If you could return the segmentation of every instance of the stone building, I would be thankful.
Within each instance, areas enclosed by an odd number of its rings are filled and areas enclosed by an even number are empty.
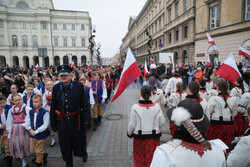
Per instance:
[[[25,67],[38,64],[41,66],[57,65],[64,64],[71,64],[73,61],[76,65],[87,64],[91,64],[91,58],[88,50],[89,42],[89,38],[92,32],[91,19],[88,12],[61,10],[54,9],[52,0],[0,0],[0,65],[3,66],[7,65],[12,66],[18,66]]]

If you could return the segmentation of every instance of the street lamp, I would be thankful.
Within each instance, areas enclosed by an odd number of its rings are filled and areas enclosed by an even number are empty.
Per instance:
[[[100,66],[101,66],[101,62],[100,51],[99,51],[101,47],[101,43],[98,43],[97,54],[97,61],[99,65]]]
[[[93,55],[94,49],[93,51],[94,45],[94,44],[93,40],[95,36],[95,35],[92,34],[92,33],[96,33],[96,29],[95,31],[96,27],[95,25],[91,26],[93,27],[93,31],[91,33],[91,36],[89,39],[90,46],[91,60],[91,65],[93,65]]]
[[[151,46],[152,41],[152,37],[149,32],[147,28],[146,30],[146,34],[149,38],[147,43],[149,56],[149,65],[150,63],[151,52],[152,44]]]

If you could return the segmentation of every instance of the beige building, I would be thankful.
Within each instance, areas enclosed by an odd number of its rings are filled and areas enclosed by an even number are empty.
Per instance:
[[[167,0],[147,0],[147,1],[137,17],[133,16],[130,17],[128,28],[128,32],[122,40],[122,44],[120,47],[121,63],[124,63],[126,55],[127,49],[130,46],[137,59],[138,64],[143,65],[145,60],[149,61],[148,47],[147,43],[149,39],[147,32],[148,31],[152,38],[151,48],[151,56],[158,64],[159,60],[159,52],[169,52],[174,53],[174,59],[175,63],[185,63],[183,64],[195,63],[198,61],[207,61],[209,55],[219,54],[219,60],[222,61],[227,57],[229,53],[233,51],[237,62],[243,57],[238,57],[238,46],[242,46],[250,50],[250,20],[250,4],[249,0]],[[208,31],[215,41],[218,46],[211,47],[206,38],[206,31]]]
[[[250,0],[197,0],[196,3],[196,16],[195,52],[195,61],[206,61],[210,55],[217,54],[221,63],[232,51],[236,61],[239,62],[242,58],[242,56],[238,56],[238,47],[241,46],[247,49],[250,49]],[[214,40],[217,45],[213,47],[208,44],[206,36],[206,29]]]

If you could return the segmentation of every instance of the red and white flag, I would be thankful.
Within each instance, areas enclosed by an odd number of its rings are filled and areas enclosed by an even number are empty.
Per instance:
[[[148,70],[146,61],[145,60],[144,73],[144,77],[146,77],[149,71]]]
[[[235,85],[235,81],[238,77],[242,77],[240,72],[239,72],[238,68],[234,59],[234,57],[232,53],[230,53],[230,54],[226,59],[222,65],[221,64],[220,68],[214,73],[229,81]],[[244,87],[248,89],[249,89],[249,87],[244,81]]]
[[[73,62],[71,66],[73,67],[71,68],[75,68],[75,63]]]
[[[150,62],[153,63],[155,62],[154,59],[150,58]]]
[[[151,49],[152,51],[156,50],[155,44],[154,46],[153,44]]]
[[[38,64],[34,67],[38,70],[40,69],[40,68]]]
[[[211,63],[209,58],[209,56],[206,64],[209,66],[211,65]]]
[[[211,36],[207,33],[208,44],[209,43],[213,45],[216,45],[215,42]]]
[[[244,47],[239,46],[239,55],[245,56],[246,58],[250,58],[250,51],[243,48]]]
[[[125,62],[118,86],[113,98],[112,97],[112,102],[117,99],[130,84],[134,82],[137,78],[141,76],[141,72],[139,68],[135,58],[130,48],[128,48],[128,50]]]

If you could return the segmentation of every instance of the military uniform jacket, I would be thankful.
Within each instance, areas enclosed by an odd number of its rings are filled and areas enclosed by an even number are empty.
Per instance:
[[[81,126],[82,126],[84,122],[87,117],[90,117],[90,106],[88,102],[88,100],[85,93],[83,85],[79,82],[75,82],[71,81],[71,82],[68,87],[68,88],[65,89],[62,83],[60,83],[56,84],[53,88],[52,94],[52,98],[50,114],[51,124],[52,129],[56,131],[60,122],[55,112],[55,110],[57,110],[62,113],[62,112],[66,114],[67,113],[80,112]],[[67,119],[72,119],[69,117],[63,117],[63,122]]]

